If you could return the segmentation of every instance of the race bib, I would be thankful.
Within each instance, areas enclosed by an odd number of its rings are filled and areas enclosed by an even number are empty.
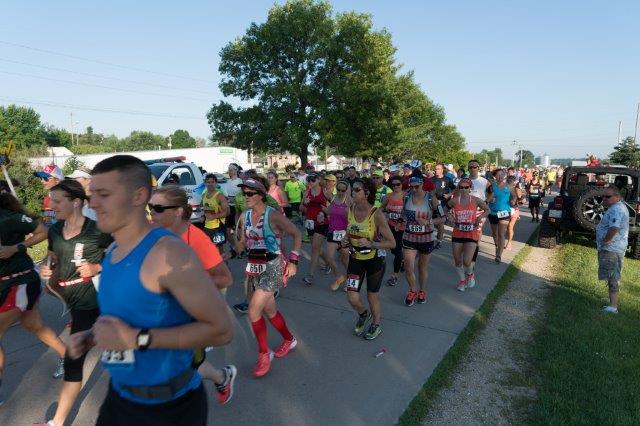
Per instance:
[[[410,224],[407,229],[411,233],[424,233],[426,232],[426,228],[424,225]]]
[[[215,244],[219,244],[224,243],[226,239],[225,236],[224,232],[218,232],[213,235],[212,242]]]
[[[386,250],[382,249],[378,249],[380,250],[377,250],[377,256],[380,257],[386,257]]]
[[[305,221],[305,228],[308,230],[314,230],[314,221],[309,219]]]
[[[134,351],[132,350],[119,351],[115,350],[104,350],[101,357],[101,362],[113,366],[132,366],[135,361]]]
[[[346,231],[342,230],[343,231],[333,231],[333,240],[335,241],[339,241],[343,240],[346,234]]]
[[[496,214],[497,218],[507,218],[512,213],[509,211],[498,211]]]
[[[399,213],[394,212],[390,212],[388,216],[390,220],[399,220],[401,218],[401,214]]]
[[[530,190],[530,194],[532,195],[536,195],[539,194],[539,189],[537,188],[531,188]]]
[[[466,232],[470,232],[474,230],[475,229],[475,225],[474,224],[462,223],[458,223],[457,225],[457,229],[460,231]]]
[[[358,275],[349,275],[347,279],[347,283],[346,285],[347,291],[358,291],[360,282],[360,279]]]
[[[247,263],[246,270],[246,274],[252,276],[256,276],[261,274],[265,272],[266,270],[266,261],[252,260]]]

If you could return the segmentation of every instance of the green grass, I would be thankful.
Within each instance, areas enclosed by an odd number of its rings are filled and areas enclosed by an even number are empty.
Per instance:
[[[459,335],[453,345],[440,362],[428,380],[398,420],[398,425],[417,425],[422,423],[439,392],[450,385],[452,374],[467,355],[471,344],[479,332],[485,327],[492,312],[499,298],[506,290],[509,284],[516,276],[522,264],[532,249],[530,245],[537,240],[537,232],[535,232],[524,247],[509,266],[496,285]]]
[[[47,254],[47,239],[33,246],[28,249],[28,253],[32,260],[37,263],[43,259]]]
[[[619,315],[609,315],[601,312],[601,307],[609,303],[606,283],[597,280],[597,260],[595,248],[579,244],[575,241],[561,246],[557,260],[557,286],[551,289],[545,303],[546,312],[532,343],[532,371],[538,378],[538,399],[534,405],[532,422],[542,424],[640,424],[640,261],[626,258],[623,268]]]

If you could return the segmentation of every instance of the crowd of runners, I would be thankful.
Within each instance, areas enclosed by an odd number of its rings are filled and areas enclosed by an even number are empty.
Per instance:
[[[213,381],[219,404],[230,402],[238,369],[232,364],[218,368],[205,361],[207,350],[228,344],[233,336],[231,312],[223,299],[230,285],[244,285],[246,301],[232,307],[247,316],[256,340],[257,362],[251,374],[260,378],[269,372],[273,358],[285,358],[299,343],[276,303],[278,292],[294,279],[307,286],[318,285],[318,270],[333,277],[327,290],[342,290],[355,313],[353,333],[370,341],[382,334],[380,291],[383,286],[398,286],[404,276],[407,287],[402,302],[408,307],[426,303],[430,255],[443,247],[446,226],[451,227],[452,265],[458,278],[450,284],[462,292],[476,286],[475,269],[484,222],[489,221],[495,249],[494,261],[500,263],[504,250],[510,250],[521,207],[528,205],[533,221],[539,221],[541,200],[561,177],[562,169],[487,168],[474,159],[456,171],[453,165],[437,164],[431,169],[416,161],[358,171],[354,166],[335,171],[317,171],[311,166],[290,174],[281,182],[275,169],[264,176],[230,163],[227,183],[220,185],[215,174],[206,174],[202,201],[204,223],[191,223],[192,211],[185,190],[171,184],[157,189],[147,165],[133,156],[117,155],[99,162],[92,170],[77,170],[67,177],[53,164],[38,173],[47,191],[42,220],[27,211],[6,185],[0,185],[0,340],[12,324],[18,322],[58,354],[59,360],[52,377],[63,379],[55,414],[40,425],[64,425],[81,390],[85,355],[95,347],[111,377],[109,389],[97,417],[98,425],[181,424],[204,424],[207,414],[207,401],[202,379]],[[70,337],[64,342],[43,321],[37,307],[42,290],[59,298],[70,313]],[[47,239],[47,257],[36,266],[26,250]],[[231,282],[230,262],[242,262],[245,273],[243,284]],[[267,342],[267,320],[283,339],[273,351]],[[306,275],[297,277],[299,262],[307,258]],[[386,272],[386,256],[392,256],[393,271]],[[0,348],[0,376],[7,361]]]

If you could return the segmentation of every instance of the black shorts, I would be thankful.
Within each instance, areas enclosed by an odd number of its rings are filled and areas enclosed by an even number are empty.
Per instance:
[[[498,218],[497,216],[493,214],[489,214],[488,217],[490,224],[494,224],[493,225],[497,224],[501,221],[509,222],[511,218],[511,214],[510,214],[507,216],[502,218]]]
[[[13,284],[0,292],[0,313],[8,312],[16,308],[22,312],[32,310],[38,300],[41,293],[41,289],[40,278],[36,272],[33,270],[21,277],[17,277],[17,281]]]
[[[452,243],[473,243],[478,244],[478,241],[470,238],[458,237],[452,237]]]
[[[227,222],[225,223],[234,224],[235,224],[236,209],[235,206],[233,206],[229,205],[229,213],[227,217]]]
[[[347,291],[352,291],[359,292],[366,277],[367,285],[367,293],[379,293],[384,275],[386,266],[385,257],[376,256],[375,258],[364,260],[356,259],[350,256],[347,272]]]
[[[199,387],[172,401],[159,404],[143,404],[130,401],[123,398],[110,386],[107,394],[100,408],[96,426],[138,426],[145,425],[172,426],[176,425],[193,426],[205,426],[207,422],[207,397],[202,383]]]
[[[88,330],[92,328],[100,314],[99,310],[97,309],[80,310],[72,309],[70,311],[72,322],[71,320],[70,335],[75,333]],[[86,352],[76,359],[72,359],[65,355],[64,360],[64,381],[69,382],[82,382],[83,378],[83,370],[84,362],[87,352]]]
[[[403,249],[415,250],[422,254],[430,254],[435,248],[435,244],[433,241],[427,242],[411,242],[403,239],[402,244]]]
[[[539,208],[540,206],[541,199],[539,198],[529,198],[529,207],[532,208]]]
[[[205,233],[211,240],[219,249],[224,246],[224,244],[226,241],[225,227],[222,225],[217,228],[213,229],[205,228],[203,230]]]
[[[298,203],[290,203],[289,206],[285,207],[284,209],[286,217],[290,219],[292,218],[294,212],[299,212],[300,202],[296,202]]]
[[[328,232],[328,226],[329,225],[326,224],[322,225],[316,225],[313,230],[307,229],[307,232],[309,236],[313,236],[314,234],[318,234],[326,237],[326,236]]]

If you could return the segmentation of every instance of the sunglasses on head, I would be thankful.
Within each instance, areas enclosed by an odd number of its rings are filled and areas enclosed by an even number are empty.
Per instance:
[[[256,191],[243,191],[243,195],[246,197],[252,197],[259,193]]]
[[[181,207],[182,206],[173,205],[167,206],[154,204],[148,203],[148,205],[149,209],[157,213],[162,213],[166,210],[168,209],[172,209]]]

